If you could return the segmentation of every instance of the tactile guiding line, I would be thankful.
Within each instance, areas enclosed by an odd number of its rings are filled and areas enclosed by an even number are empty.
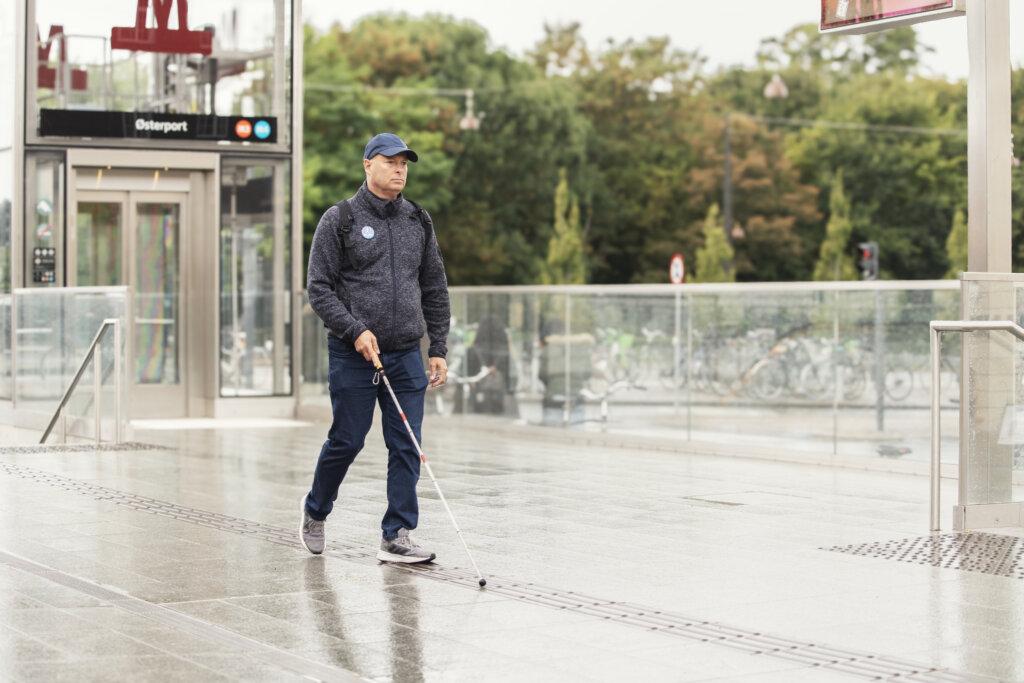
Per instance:
[[[853,545],[822,548],[828,551],[979,573],[1015,579],[1024,579],[1024,538],[981,532],[964,532]]]
[[[97,443],[77,444],[47,444],[12,446],[0,446],[0,453],[22,454],[43,453],[84,452],[109,451],[168,450],[168,447],[137,442],[125,442],[121,443]]]
[[[996,679],[951,671],[915,662],[785,638],[629,603],[611,601],[582,594],[488,575],[487,592],[539,606],[585,614],[624,625],[695,641],[716,644],[752,654],[764,655],[845,674],[865,680],[911,680],[926,683],[992,683]],[[299,549],[299,541],[294,530],[183,506],[92,484],[31,468],[0,462],[0,472],[149,513]],[[477,590],[477,574],[470,569],[433,564],[392,565],[395,570],[411,572],[430,579]],[[332,539],[331,546],[323,555],[342,559],[375,561],[375,552],[363,546]]]

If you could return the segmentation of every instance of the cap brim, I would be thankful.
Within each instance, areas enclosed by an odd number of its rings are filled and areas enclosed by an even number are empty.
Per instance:
[[[401,153],[406,153],[408,160],[412,162],[418,162],[418,155],[413,150],[403,147],[391,147],[379,151],[378,154],[390,157],[395,156]]]

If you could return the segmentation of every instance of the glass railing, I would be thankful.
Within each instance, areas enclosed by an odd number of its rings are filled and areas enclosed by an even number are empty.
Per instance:
[[[11,379],[15,422],[17,426],[41,429],[45,428],[82,363],[88,349],[104,320],[118,318],[124,331],[129,296],[127,287],[50,288],[20,289],[14,291]],[[121,335],[122,349],[114,349],[114,334],[107,334],[99,345],[99,375],[93,362],[88,365],[76,390],[64,410],[64,418],[59,428],[71,437],[96,438],[95,427],[98,410],[101,424],[101,438],[106,441],[114,440],[116,420],[124,421],[125,400],[120,402],[122,415],[114,414],[115,355],[126,358],[127,333]],[[98,387],[99,402],[95,402]]]
[[[732,285],[451,288],[452,326],[449,342],[450,381],[444,388],[428,392],[427,410],[438,415],[487,414],[514,423],[642,435],[781,451],[926,461],[930,451],[929,320],[958,318],[960,283],[953,281],[918,282],[737,284]],[[303,298],[302,305],[303,365],[302,404],[328,406],[326,336],[322,325]],[[960,344],[950,337],[944,345],[942,382],[943,460],[957,460]]]

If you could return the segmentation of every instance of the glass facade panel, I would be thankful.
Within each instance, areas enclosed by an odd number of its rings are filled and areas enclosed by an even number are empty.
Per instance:
[[[222,116],[277,117],[277,141],[288,144],[289,133],[288,78],[291,48],[291,2],[287,0],[253,0],[243,3],[215,0],[200,3],[112,0],[99,12],[86,11],[73,0],[39,0],[34,4],[36,41],[29,40],[29,68],[35,63],[34,101],[29,104],[28,121],[39,123],[39,109],[103,112],[153,112]]]
[[[141,384],[176,384],[180,382],[178,342],[180,325],[180,274],[179,253],[181,204],[175,203],[158,203],[140,202],[135,205],[137,230],[135,246],[136,271],[135,286],[135,338],[136,356],[135,381]]]
[[[260,396],[291,394],[291,278],[290,163],[278,160],[226,160],[222,170],[220,252],[220,396]]]
[[[122,203],[107,201],[80,201],[77,205],[77,277],[76,284],[80,286],[115,286],[123,283],[123,277],[121,259],[122,250],[121,243],[124,218],[122,214]]]
[[[65,192],[65,163],[63,154],[47,153],[32,153],[26,155],[25,250],[24,256],[25,270],[24,279],[27,287],[50,287],[63,285]]]

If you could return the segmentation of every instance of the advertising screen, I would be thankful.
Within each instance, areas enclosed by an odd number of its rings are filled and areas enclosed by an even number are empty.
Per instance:
[[[964,0],[934,0],[930,2],[923,0],[821,0],[820,32],[862,33],[954,16],[963,15],[965,10]]]

